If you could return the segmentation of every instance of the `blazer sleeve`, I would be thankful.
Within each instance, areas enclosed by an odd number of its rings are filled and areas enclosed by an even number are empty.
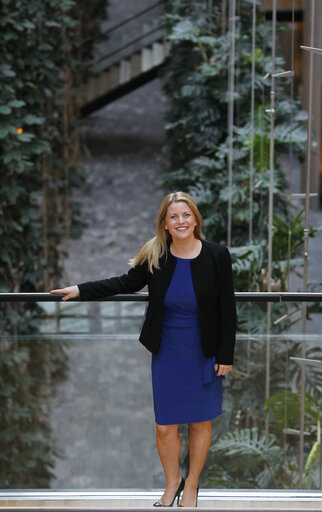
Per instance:
[[[91,300],[115,295],[123,293],[131,293],[139,291],[147,284],[148,267],[146,263],[133,267],[125,274],[118,276],[96,281],[91,281],[78,284],[81,300]]]
[[[229,365],[233,364],[233,359],[235,343],[237,319],[236,312],[231,257],[228,248],[224,247],[219,256],[220,289],[219,296],[219,340],[216,357],[216,362],[219,364]]]

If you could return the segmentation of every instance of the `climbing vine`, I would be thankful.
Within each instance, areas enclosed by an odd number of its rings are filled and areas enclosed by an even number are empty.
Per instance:
[[[2,0],[0,8],[0,82],[0,151],[1,173],[0,204],[0,286],[2,292],[19,292],[47,290],[56,285],[61,272],[61,254],[58,250],[64,237],[76,235],[78,227],[78,205],[72,201],[71,190],[83,180],[78,158],[78,104],[82,84],[89,74],[93,45],[99,37],[98,22],[107,4],[107,0],[95,0],[91,2],[68,0],[36,0],[32,2],[25,0]],[[54,459],[58,454],[52,439],[48,418],[49,413],[47,399],[51,392],[51,384],[64,376],[66,368],[66,356],[62,345],[36,337],[42,312],[38,304],[25,304],[1,304],[0,375],[0,488],[31,487],[36,488],[49,487],[53,475]]]

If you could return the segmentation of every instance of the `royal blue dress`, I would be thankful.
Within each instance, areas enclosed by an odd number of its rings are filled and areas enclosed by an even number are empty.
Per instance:
[[[164,425],[206,421],[214,418],[222,413],[222,377],[217,377],[214,371],[215,357],[211,358],[205,357],[202,351],[199,319],[195,294],[192,281],[190,264],[191,259],[176,258],[177,262],[172,279],[166,294],[163,309],[161,343],[159,352],[152,356],[152,378],[155,419],[157,424]]]

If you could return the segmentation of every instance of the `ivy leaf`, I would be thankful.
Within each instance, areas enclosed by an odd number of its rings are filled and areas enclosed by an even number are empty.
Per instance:
[[[0,108],[0,114],[7,115],[11,113],[11,108],[6,105],[1,105]]]
[[[10,134],[12,129],[11,127],[7,125],[8,126],[0,126],[0,139],[4,139],[8,136],[9,132]]]
[[[18,100],[16,99],[8,102],[8,106],[14,108],[20,108],[26,105],[26,102],[22,100]]]
[[[32,114],[28,114],[22,118],[22,123],[26,123],[28,125],[32,125],[37,124],[39,125],[44,123],[45,119],[44,117],[38,116]]]
[[[30,21],[28,20],[24,20],[22,24],[22,26],[28,29],[32,30],[36,28],[36,25]]]
[[[21,159],[21,154],[18,152],[12,151],[4,156],[3,159],[4,164],[8,164],[15,160],[18,161]]]
[[[35,136],[34,134],[26,132],[23,133],[18,135],[18,139],[23,142],[27,142],[27,143],[31,141]]]
[[[60,23],[57,22],[52,20],[46,20],[45,22],[45,26],[50,28],[52,27],[59,28],[61,27]]]
[[[12,78],[11,77],[16,77],[16,73],[13,71],[11,66],[7,64],[4,64],[0,65],[0,74],[1,72],[4,77]]]

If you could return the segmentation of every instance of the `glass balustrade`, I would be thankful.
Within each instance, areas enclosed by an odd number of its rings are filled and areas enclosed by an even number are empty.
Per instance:
[[[25,488],[76,489],[137,489],[162,488],[164,484],[163,472],[156,449],[149,353],[137,340],[146,306],[144,302],[78,302],[2,303],[2,331],[0,339],[0,397],[0,488],[5,489]],[[301,410],[301,384],[305,375],[304,438],[302,486],[307,489],[321,489],[321,451],[322,327],[319,303],[308,303],[307,335],[302,335],[301,302],[271,303],[271,329],[266,328],[267,303],[238,302],[240,330],[237,336],[235,365],[232,373],[225,379],[223,414],[213,421],[213,442],[202,477],[201,486],[205,488],[299,489]],[[187,424],[179,427],[183,439],[181,461],[183,469],[188,465]],[[303,367],[303,353],[308,360]]]

